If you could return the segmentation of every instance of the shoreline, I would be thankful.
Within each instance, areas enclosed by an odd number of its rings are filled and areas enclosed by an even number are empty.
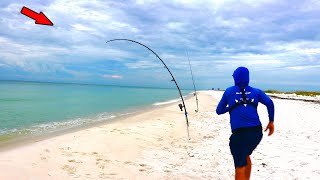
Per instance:
[[[199,113],[193,112],[196,108],[195,97],[186,100],[190,125],[189,129],[191,140],[188,140],[186,123],[183,112],[177,107],[176,103],[154,108],[152,110],[128,116],[122,120],[72,132],[8,150],[0,152],[0,179],[20,180],[29,179],[62,179],[66,180],[109,179],[115,180],[122,179],[177,179],[182,180],[205,179],[221,179],[230,180],[234,179],[234,166],[229,147],[229,139],[231,132],[229,114],[217,115],[214,110],[223,93],[215,91],[199,91],[198,95],[199,103]],[[263,132],[263,139],[251,156],[252,163],[253,163],[251,179],[292,179],[318,179],[320,172],[318,166],[319,159],[320,123],[317,118],[320,114],[320,105],[315,103],[278,99],[273,99],[275,106],[275,134],[267,137],[267,132]],[[259,116],[264,129],[268,123],[267,109],[263,106],[258,106]]]
[[[156,102],[150,105],[141,107],[133,108],[120,112],[118,116],[105,120],[101,121],[97,121],[89,123],[78,125],[74,127],[67,127],[60,129],[55,129],[54,131],[46,133],[36,134],[31,134],[14,137],[12,139],[5,141],[1,141],[0,144],[0,152],[6,151],[37,142],[46,140],[52,138],[72,133],[83,130],[105,125],[111,124],[118,121],[122,121],[131,117],[131,116],[135,116],[141,114],[145,112],[152,111],[158,108],[164,108],[172,105],[176,103],[180,103],[182,99],[177,100],[177,98],[169,100],[158,102]],[[184,97],[185,100],[191,99],[194,96],[190,93],[186,95]],[[179,108],[177,104],[177,109]]]
[[[299,98],[291,97],[281,97],[284,95],[278,94],[268,94],[268,96],[270,96],[272,98],[276,99],[291,100],[298,101],[309,102],[313,103],[320,104],[320,99],[318,100],[306,99],[306,97]]]
[[[141,179],[148,179],[148,175],[149,167],[146,162],[140,159],[147,151],[152,152],[155,146],[160,149],[171,149],[177,146],[181,147],[183,151],[180,155],[185,156],[188,141],[187,140],[186,124],[184,114],[180,110],[176,103],[152,107],[147,111],[129,115],[121,120],[115,120],[106,124],[96,125],[92,125],[93,127],[83,129],[42,140],[26,144],[0,152],[0,167],[3,171],[0,174],[0,179],[11,179],[15,180],[32,179],[36,177],[40,179],[72,179],[76,178],[83,179],[119,179],[134,177]],[[191,95],[186,100],[189,111],[189,118],[193,119],[195,112],[193,112],[195,101]],[[157,180],[162,175],[153,175]]]

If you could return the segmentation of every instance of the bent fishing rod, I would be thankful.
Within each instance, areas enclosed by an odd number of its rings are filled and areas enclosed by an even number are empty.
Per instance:
[[[195,92],[194,91],[194,96],[196,96],[196,100],[197,110],[194,111],[197,112],[199,111],[198,105],[198,101],[197,92],[195,84],[192,70],[190,61],[188,53],[188,51],[186,51],[189,63],[190,70],[192,78],[194,90]]]
[[[187,112],[185,103],[180,89],[173,75],[166,64],[164,62],[152,49],[145,45],[139,42],[129,39],[113,39],[106,42],[107,43],[114,41],[126,41],[135,43],[140,45],[146,48],[150,51],[162,62],[164,66],[168,71],[170,74],[172,78],[172,80],[175,84],[179,92],[180,97],[182,101],[182,104],[179,104],[179,107],[182,112],[184,110],[185,117],[187,126],[188,140],[190,140],[189,129],[189,125],[188,114]]]

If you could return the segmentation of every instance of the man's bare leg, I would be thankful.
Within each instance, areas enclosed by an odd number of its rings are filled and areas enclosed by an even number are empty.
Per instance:
[[[242,166],[244,167],[237,167],[235,170],[235,180],[247,180],[246,177],[246,166]]]
[[[252,164],[251,161],[250,156],[248,156],[246,157],[247,163],[247,165],[242,167],[237,167],[235,171],[235,180],[248,180],[250,179],[251,171]]]
[[[251,172],[252,163],[251,162],[250,156],[248,156],[246,157],[247,163],[247,165],[245,167],[245,175],[247,180],[251,179],[250,178]]]

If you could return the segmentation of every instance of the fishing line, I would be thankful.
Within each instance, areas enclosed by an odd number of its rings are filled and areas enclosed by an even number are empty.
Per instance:
[[[184,110],[185,117],[187,126],[188,140],[190,140],[189,129],[189,125],[188,114],[187,112],[185,103],[180,89],[173,75],[166,64],[164,62],[152,49],[145,45],[139,42],[129,39],[113,39],[106,42],[107,43],[114,41],[127,41],[135,43],[140,45],[146,48],[150,51],[162,62],[164,66],[168,71],[170,74],[172,78],[172,80],[175,84],[179,92],[180,97],[182,101],[182,104],[179,104],[179,107],[182,112]]]
[[[196,96],[196,102],[197,110],[194,111],[198,113],[199,111],[198,105],[198,101],[197,92],[194,79],[193,72],[191,67],[190,58],[189,60],[188,50],[186,50],[186,53],[188,58],[190,70],[192,78],[194,90],[195,92],[194,91],[194,96]]]

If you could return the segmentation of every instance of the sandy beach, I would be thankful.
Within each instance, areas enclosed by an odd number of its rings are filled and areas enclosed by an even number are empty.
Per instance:
[[[209,179],[233,179],[234,175],[233,161],[228,145],[231,132],[229,124],[229,114],[218,116],[215,112],[216,106],[222,95],[222,91],[201,91],[198,96],[199,100],[199,112],[195,113],[196,105],[194,98],[189,98],[186,102],[189,115],[191,140],[188,140],[185,118],[183,114],[175,103],[128,116],[124,119],[110,123],[73,132],[30,143],[7,150],[0,150],[0,179],[16,180],[75,179]],[[275,104],[275,135],[268,137],[266,132],[262,141],[252,155],[253,166],[251,179],[320,179],[319,161],[320,155],[319,151],[320,133],[320,104],[295,100],[273,99]],[[267,109],[260,103],[259,108],[260,118],[264,128],[268,122]]]

